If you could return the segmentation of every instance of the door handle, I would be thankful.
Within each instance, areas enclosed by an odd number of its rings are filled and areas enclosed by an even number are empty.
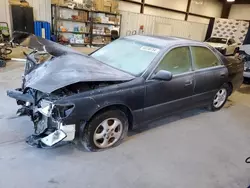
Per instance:
[[[193,85],[191,84],[193,83],[192,80],[187,81],[185,82],[185,86]]]
[[[220,77],[224,78],[225,76],[225,74],[221,74]]]

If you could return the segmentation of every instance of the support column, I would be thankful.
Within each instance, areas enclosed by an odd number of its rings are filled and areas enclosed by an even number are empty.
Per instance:
[[[221,13],[221,18],[224,18],[228,19],[230,12],[232,4],[233,3],[224,2],[223,4],[222,15]]]
[[[188,0],[186,11],[185,17],[185,21],[187,21],[190,9],[191,3],[192,0]]]
[[[144,14],[142,13],[144,13],[145,1],[146,0],[141,0],[141,6],[140,13]]]

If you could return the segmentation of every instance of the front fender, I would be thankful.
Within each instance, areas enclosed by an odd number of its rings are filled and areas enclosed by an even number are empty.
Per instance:
[[[85,97],[87,98],[78,99],[80,98],[68,100],[67,99],[57,101],[55,104],[61,104],[65,103],[65,104],[69,103],[74,104],[74,108],[72,112],[66,117],[61,119],[61,121],[65,124],[74,124],[79,123],[84,121],[88,121],[91,116],[99,107],[99,106],[96,102],[93,97]]]

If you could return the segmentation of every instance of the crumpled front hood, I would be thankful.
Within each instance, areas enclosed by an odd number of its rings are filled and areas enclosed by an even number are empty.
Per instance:
[[[39,51],[43,51],[47,52],[52,55],[57,57],[67,53],[76,53],[81,54],[81,53],[76,51],[71,48],[62,45],[52,41],[44,39],[44,38],[36,36],[33,34],[24,32],[16,31],[12,34],[12,39],[11,41],[16,44],[18,44],[24,47],[27,47],[31,49]]]
[[[119,70],[100,62],[89,56],[78,54],[72,53],[68,53],[68,54],[57,57],[40,65],[40,66],[28,74],[27,74],[25,78],[26,82],[25,83],[25,87],[27,87],[35,89],[45,93],[50,93],[56,90],[75,83],[81,82],[104,81],[128,81],[134,79],[134,76]]]

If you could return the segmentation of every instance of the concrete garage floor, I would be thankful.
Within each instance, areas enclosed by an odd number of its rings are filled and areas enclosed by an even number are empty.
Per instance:
[[[32,124],[27,117],[14,118],[17,107],[14,101],[6,96],[6,89],[19,87],[23,68],[23,62],[8,62],[7,68],[0,69],[0,188],[71,188],[97,188],[101,187],[114,188],[164,188],[243,188],[250,184],[250,164],[244,164],[244,159],[250,155],[250,86],[243,85],[241,89],[233,95],[222,110],[214,113],[199,109],[172,116],[151,125],[147,125],[147,129],[143,131],[133,131],[123,144],[113,149],[97,153],[89,153],[78,150],[73,144],[53,149],[40,149],[29,147],[23,140],[32,133]]]

